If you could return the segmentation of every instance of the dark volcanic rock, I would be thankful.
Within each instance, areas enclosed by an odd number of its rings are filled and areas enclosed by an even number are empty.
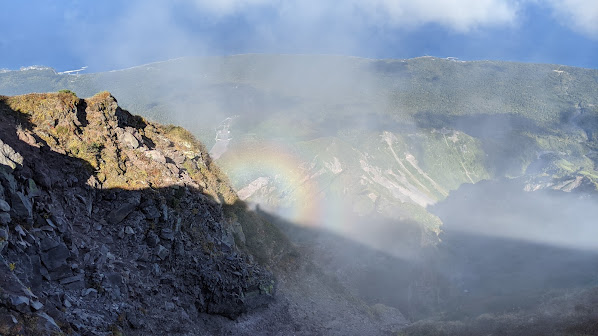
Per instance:
[[[40,310],[44,306],[41,302],[37,301],[32,301],[30,304],[31,308],[35,311],[36,311]]]
[[[222,206],[212,199],[235,201],[231,187],[222,184],[225,179],[207,168],[192,179],[180,165],[192,152],[195,161],[207,156],[200,145],[190,144],[186,135],[184,145],[159,125],[150,124],[121,110],[110,95],[100,95],[84,101],[76,99],[70,105],[50,94],[48,106],[38,106],[31,109],[39,123],[23,125],[26,142],[16,136],[15,111],[6,112],[4,100],[0,97],[0,203],[0,236],[0,324],[12,315],[18,323],[26,319],[38,321],[24,329],[24,334],[68,333],[77,335],[105,335],[119,332],[135,335],[158,335],[176,333],[205,334],[205,321],[212,313],[232,318],[272,301],[273,292],[261,290],[272,286],[273,277],[243,249],[219,240],[230,228]]]
[[[40,239],[40,248],[42,252],[45,252],[51,249],[58,247],[60,244],[61,243],[57,240],[53,239],[49,237],[44,237]]]
[[[50,272],[57,270],[61,267],[66,265],[66,259],[70,256],[70,252],[68,248],[64,244],[60,243],[55,247],[48,250],[42,253],[41,254],[41,259],[43,263]]]
[[[149,247],[155,247],[159,244],[160,240],[158,236],[152,231],[149,231],[146,238],[146,242]]]
[[[163,260],[169,255],[169,251],[164,246],[160,245],[159,245],[156,250],[156,255],[162,260]]]
[[[9,212],[11,208],[10,209],[10,205],[3,199],[0,199],[0,211],[7,212]]]
[[[156,206],[152,204],[143,208],[143,212],[146,216],[147,219],[155,219],[160,217],[160,212]]]
[[[161,232],[160,237],[163,239],[172,241],[173,239],[174,241],[174,234],[173,230],[166,228],[165,228],[161,230]]]
[[[11,222],[11,217],[9,213],[0,213],[0,224],[5,225]]]
[[[32,218],[32,204],[30,200],[23,193],[19,192],[13,193],[11,198],[12,206],[12,212],[16,217],[21,218]]]
[[[107,221],[111,224],[116,224],[122,222],[131,212],[135,210],[138,205],[138,204],[134,203],[130,203],[128,202],[121,205],[109,213],[107,217]]]
[[[11,296],[10,299],[10,304],[18,311],[22,313],[26,313],[30,312],[30,301],[28,297],[22,296]]]

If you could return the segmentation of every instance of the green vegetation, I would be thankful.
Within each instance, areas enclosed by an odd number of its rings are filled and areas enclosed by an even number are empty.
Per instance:
[[[553,185],[581,177],[597,186],[598,115],[597,70],[554,65],[487,61],[464,62],[428,57],[405,60],[375,60],[334,56],[284,55],[240,55],[227,57],[185,58],[114,72],[76,75],[60,75],[48,70],[7,72],[0,75],[0,94],[59,91],[62,112],[75,109],[79,101],[72,91],[88,97],[100,90],[111,90],[124,108],[144,116],[135,126],[146,138],[167,137],[179,149],[187,153],[182,166],[200,185],[226,204],[235,204],[237,199],[227,179],[239,190],[262,176],[270,177],[269,192],[262,190],[260,196],[283,207],[291,207],[298,199],[297,190],[289,186],[307,176],[312,176],[310,184],[333,199],[342,199],[362,215],[382,211],[417,220],[433,231],[438,231],[439,220],[427,212],[425,204],[441,200],[459,185],[496,177],[548,177]],[[63,149],[84,159],[98,172],[98,179],[114,186],[144,187],[139,181],[146,179],[159,185],[160,173],[150,167],[141,173],[126,170],[127,159],[149,160],[144,157],[129,157],[90,133],[86,138],[77,139],[77,120],[63,120],[66,113],[47,116],[34,113],[50,103],[42,94],[10,100],[10,106],[32,116],[33,123],[46,129],[43,139],[49,143],[68,138],[69,146]],[[263,161],[246,157],[244,169],[238,169],[239,151],[262,152],[264,143],[282,144],[269,165],[289,159],[296,165],[283,172],[257,166]],[[224,119],[238,114],[232,123],[229,150],[218,162],[222,172],[210,161],[207,147],[214,144],[215,129]],[[105,92],[87,100],[97,110],[105,110],[110,94]],[[343,171],[334,173],[331,169],[336,159]],[[122,180],[110,175],[112,171],[127,175]],[[171,124],[167,126],[154,126],[150,120]],[[392,138],[390,145],[381,137],[383,133]]]
[[[428,112],[453,115],[498,114],[511,113],[524,116],[548,126],[563,113],[581,102],[583,106],[598,105],[597,98],[593,91],[598,71],[546,64],[527,64],[489,61],[461,62],[427,57],[408,60],[373,60],[328,56],[259,55],[240,55],[220,58],[186,58],[115,72],[77,75],[60,75],[50,71],[17,71],[0,74],[0,93],[10,95],[32,92],[67,90],[78,92],[83,96],[90,96],[103,89],[108,90],[117,96],[124,108],[162,122],[176,121],[168,111],[178,111],[192,107],[193,112],[208,110],[217,115],[237,114],[225,106],[225,101],[235,97],[218,95],[236,85],[235,95],[251,92],[258,97],[268,92],[265,103],[286,102],[285,110],[300,108],[303,112],[322,119],[327,115],[348,117],[365,111],[388,116],[396,120],[422,112]],[[367,85],[367,91],[348,83],[353,78]],[[207,116],[209,123],[221,120]],[[259,112],[270,114],[274,110]],[[168,85],[177,85],[169,90]]]
[[[57,91],[60,93],[64,93],[74,95],[76,97],[77,97],[76,93],[68,89],[64,89]]]

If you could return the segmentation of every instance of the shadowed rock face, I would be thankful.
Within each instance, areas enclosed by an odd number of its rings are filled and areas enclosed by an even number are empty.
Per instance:
[[[204,148],[183,130],[148,123],[121,110],[112,96],[106,93],[84,100],[61,93],[0,98],[0,334],[71,332],[79,334],[102,334],[121,330],[129,334],[166,334],[181,331],[193,333],[203,329],[205,313],[233,318],[271,301],[274,293],[274,280],[271,274],[254,261],[243,242],[234,240],[235,231],[243,230],[222,210],[227,207],[242,208],[224,178],[211,164]]]
[[[0,165],[0,335],[9,335],[62,332],[77,335],[167,335],[179,334],[208,335],[314,335],[324,331],[328,335],[387,335],[403,328],[408,322],[397,308],[365,302],[344,287],[334,267],[313,262],[309,248],[294,244],[260,211],[249,211],[232,190],[226,178],[211,161],[204,147],[182,128],[153,124],[120,109],[111,94],[103,93],[82,101],[70,93],[0,97],[0,139],[5,145],[5,157],[16,163],[14,167]],[[353,244],[342,240],[345,247]]]

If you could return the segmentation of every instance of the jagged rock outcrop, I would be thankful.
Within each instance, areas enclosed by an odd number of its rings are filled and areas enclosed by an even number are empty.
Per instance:
[[[274,279],[271,273],[257,263],[238,238],[243,236],[241,225],[225,213],[226,208],[236,206],[237,198],[224,177],[210,161],[205,148],[182,128],[153,124],[120,109],[115,99],[107,92],[82,101],[71,93],[35,94],[17,97],[0,97],[0,335],[60,332],[83,335],[108,335],[123,331],[128,335],[193,333],[202,334],[203,314],[216,314],[231,318],[271,301],[274,293]]]

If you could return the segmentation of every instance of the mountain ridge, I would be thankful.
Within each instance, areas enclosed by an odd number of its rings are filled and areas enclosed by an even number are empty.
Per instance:
[[[66,88],[84,95],[109,88],[130,109],[144,116],[137,121],[152,124],[153,120],[186,126],[190,134],[172,126],[151,130],[125,129],[113,138],[123,146],[146,144],[144,134],[181,133],[174,143],[182,145],[191,134],[202,142],[201,157],[209,159],[206,148],[213,148],[215,161],[205,161],[208,171],[217,166],[220,172],[200,186],[222,205],[225,216],[241,224],[248,251],[278,275],[277,298],[267,309],[237,318],[250,324],[276,310],[304,317],[305,307],[313,306],[320,316],[307,319],[313,328],[304,329],[291,317],[293,328],[299,335],[324,330],[339,334],[357,326],[350,321],[363,321],[363,330],[379,330],[367,315],[397,317],[387,320],[391,330],[417,334],[428,327],[431,334],[442,334],[447,325],[456,330],[483,330],[475,318],[476,307],[488,307],[493,330],[502,330],[519,317],[502,315],[511,303],[494,293],[508,293],[515,303],[522,290],[541,274],[557,269],[562,282],[548,281],[529,297],[530,302],[543,302],[544,294],[568,279],[575,293],[592,284],[592,272],[583,276],[568,267],[568,257],[579,267],[592,258],[593,242],[584,240],[590,253],[584,256],[574,244],[576,231],[562,232],[554,220],[582,216],[572,223],[591,233],[592,227],[582,214],[593,211],[590,201],[577,201],[596,194],[598,183],[598,70],[552,65],[489,61],[470,62],[426,57],[407,60],[375,60],[313,55],[241,55],[233,57],[189,58],[137,67],[123,72],[57,76],[47,71],[0,74],[0,93],[42,89],[50,91]],[[104,149],[76,139],[65,152],[93,163],[91,167],[109,174],[121,170],[114,184],[132,181],[158,181],[150,176],[134,176],[126,167],[98,161]],[[184,148],[158,147],[140,151],[129,160],[187,164],[179,170],[203,176],[200,165],[187,160]],[[537,200],[532,206],[541,208],[543,199],[569,207],[584,204],[581,213],[562,211],[558,205],[532,215],[516,207]],[[559,321],[558,334],[579,318],[587,318],[585,309]],[[534,264],[533,250],[563,257],[543,259],[539,265]],[[543,317],[542,306],[520,311],[521,316]],[[471,210],[460,197],[489,201]],[[268,218],[280,231],[264,224],[246,226],[259,218]],[[312,297],[310,293],[337,300],[334,306]],[[406,330],[403,315],[413,320],[424,319]],[[504,214],[485,221],[484,214],[502,210]],[[509,276],[518,280],[513,284],[496,282]],[[268,333],[291,330],[276,324]],[[506,258],[521,250],[517,264]],[[542,225],[550,225],[552,234],[545,234]],[[526,327],[543,329],[530,320]],[[233,190],[239,191],[244,202],[238,201]],[[517,269],[517,265],[528,265],[529,271]],[[563,297],[565,310],[572,304]],[[169,150],[181,152],[178,160]],[[240,230],[232,236],[240,241]],[[85,139],[98,139],[89,133]],[[517,202],[504,202],[516,196]],[[506,204],[517,211],[505,210]]]
[[[192,178],[182,166],[185,160],[209,165],[205,151],[182,129],[170,129],[148,123],[120,109],[111,95],[104,93],[82,100],[69,93],[0,97],[2,108],[2,139],[4,148],[14,149],[2,162],[14,162],[12,166],[2,165],[2,187],[0,195],[3,201],[2,266],[9,269],[2,282],[2,334],[9,335],[24,330],[33,333],[67,332],[101,334],[110,330],[137,330],[133,334],[152,328],[165,331],[174,327],[193,330],[197,328],[188,315],[204,312],[234,317],[254,307],[266,304],[274,293],[274,279],[270,273],[254,262],[241,241],[236,242],[233,235],[243,236],[240,225],[225,218],[221,202],[235,203],[235,196],[218,171],[207,167]],[[134,155],[134,150],[146,152],[140,156]],[[153,280],[143,278],[151,273]],[[187,308],[182,314],[179,305]],[[181,135],[189,141],[180,141]],[[165,316],[156,320],[156,314]]]
[[[0,92],[70,89],[85,95],[108,88],[119,96],[123,105],[150,120],[184,125],[208,148],[218,148],[217,160],[237,191],[254,190],[245,200],[280,213],[292,213],[291,221],[322,208],[344,207],[345,212],[358,214],[345,220],[373,215],[385,217],[415,219],[430,230],[432,239],[439,230],[441,221],[426,209],[426,205],[442,200],[447,193],[465,183],[474,183],[484,179],[523,178],[527,190],[550,188],[573,190],[576,186],[598,186],[597,156],[598,101],[593,92],[598,82],[598,70],[552,65],[494,61],[463,61],[426,57],[404,60],[379,60],[337,56],[248,54],[223,57],[183,58],[145,65],[117,73],[13,77],[0,73]],[[299,218],[312,223],[339,215],[320,211],[320,218]],[[225,142],[217,135],[224,120],[229,120]],[[328,199],[332,202],[324,207],[304,199]],[[395,139],[390,146],[382,140],[386,134]],[[327,167],[342,168],[340,175]],[[335,223],[322,223],[326,227],[335,228]],[[266,165],[258,168],[253,162],[261,162]],[[307,205],[304,209],[296,208],[301,202]],[[294,161],[294,167],[283,166]]]
[[[10,97],[0,96],[0,300],[0,332],[4,335],[37,334],[109,335],[188,334],[206,335],[223,334],[249,335],[260,334],[312,334],[324,328],[332,315],[339,321],[331,333],[341,335],[370,333],[383,335],[385,330],[398,330],[408,322],[396,308],[379,305],[376,309],[388,312],[388,317],[372,317],[369,306],[343,288],[334,277],[323,272],[260,212],[254,212],[238,199],[227,180],[210,159],[204,146],[182,127],[155,124],[121,109],[112,95],[106,91],[85,99],[79,99],[71,91]]]

